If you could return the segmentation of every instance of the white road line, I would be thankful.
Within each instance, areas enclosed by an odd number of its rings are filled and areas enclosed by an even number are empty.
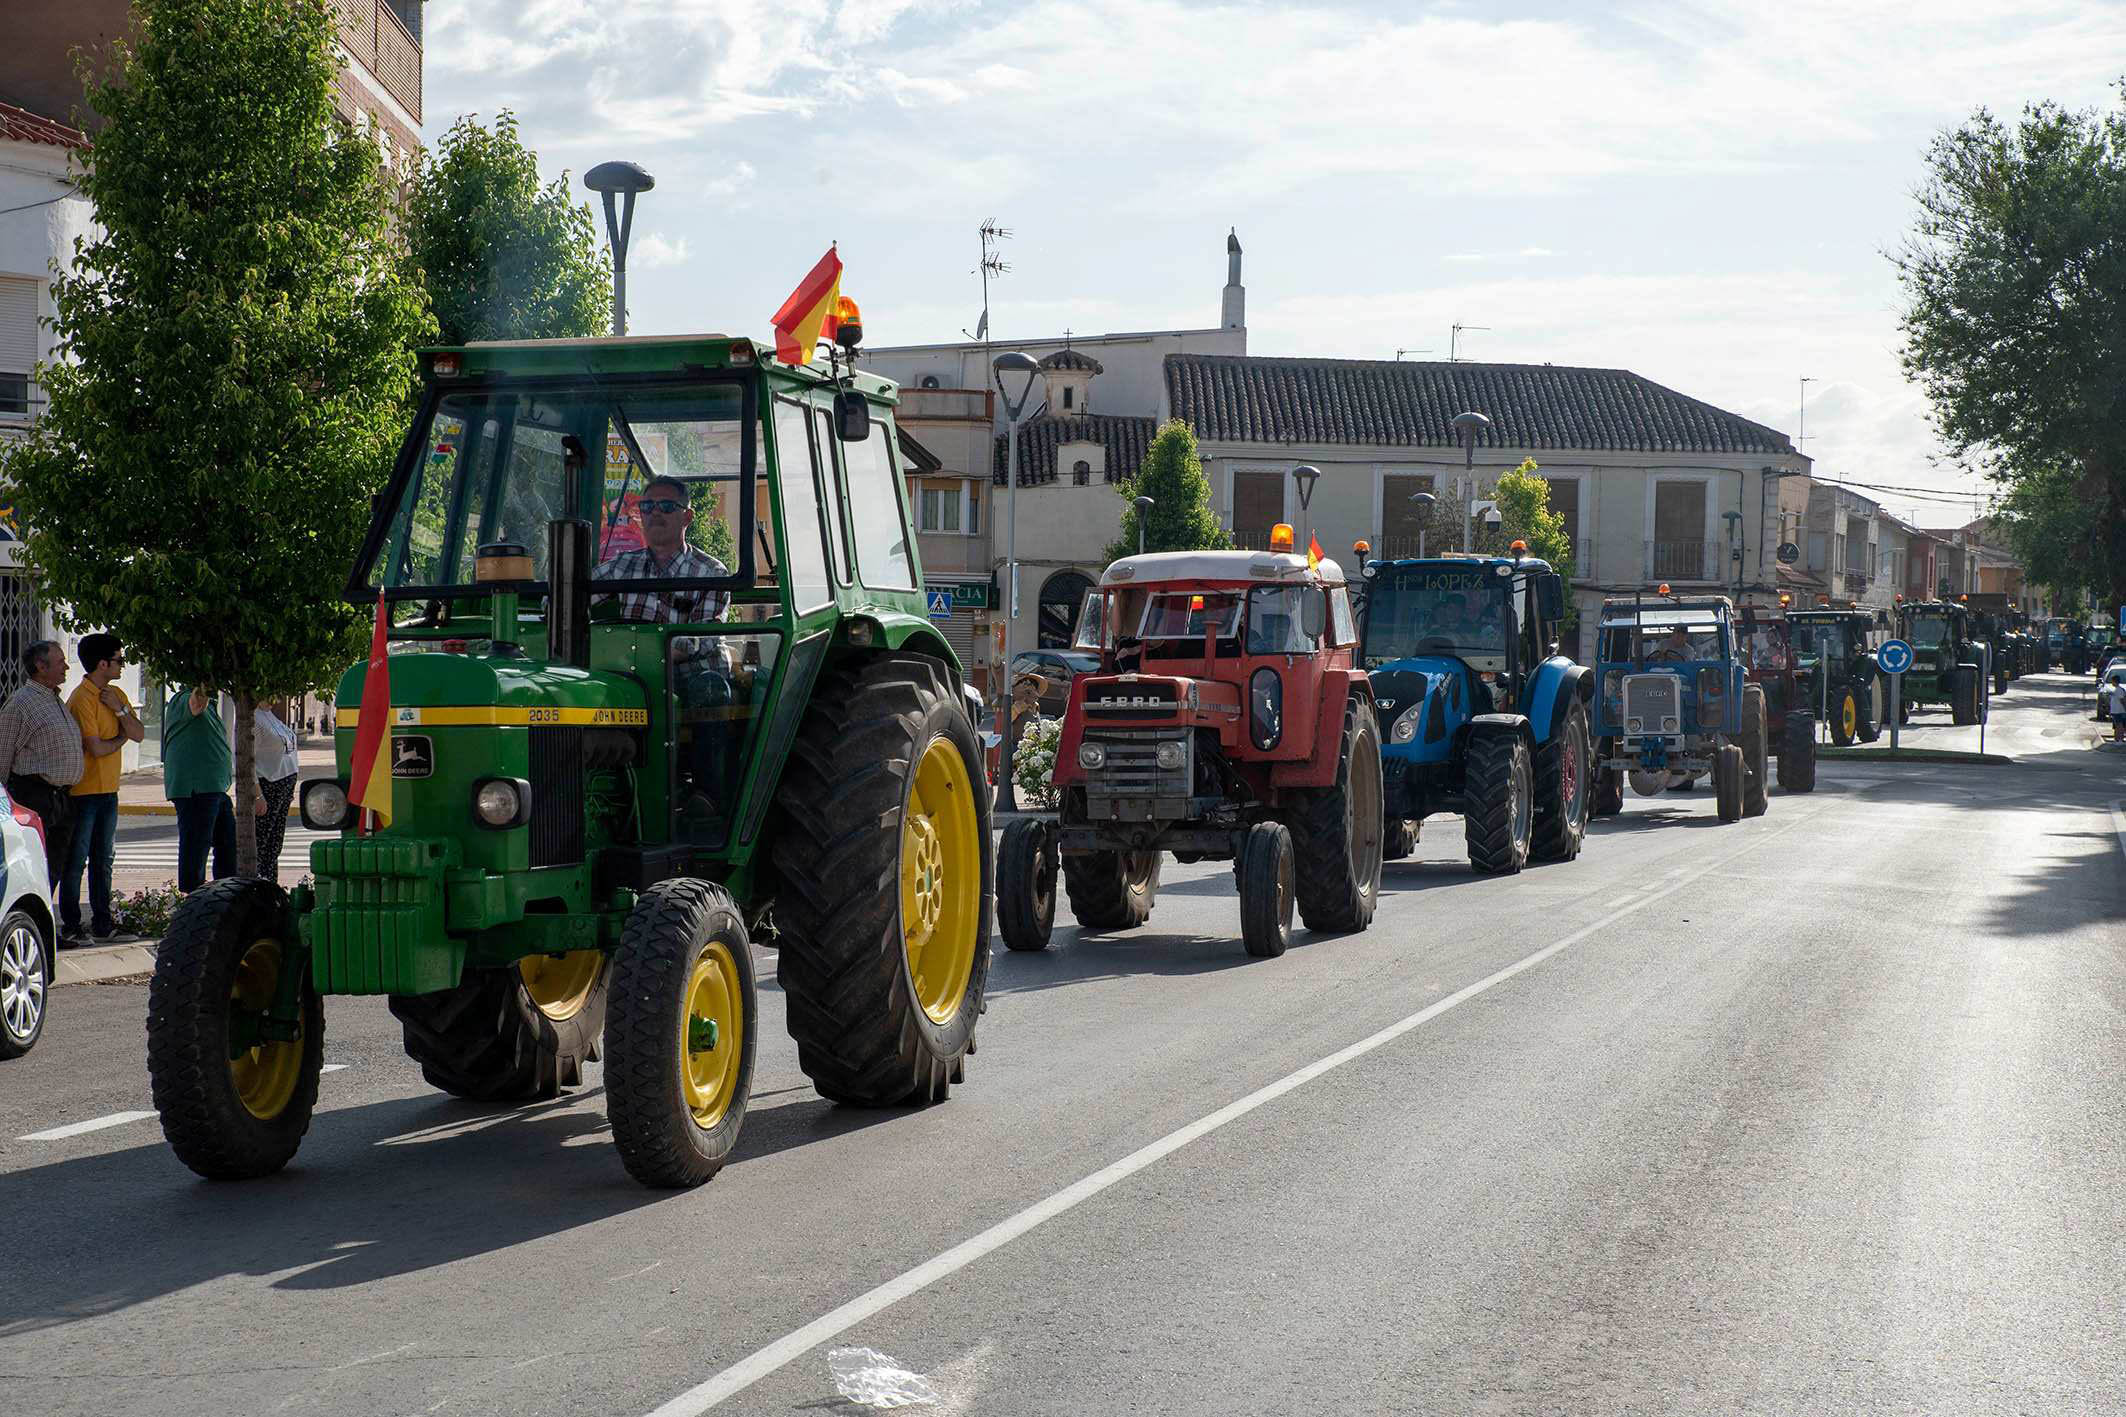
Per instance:
[[[154,1117],[155,1112],[134,1110],[122,1112],[21,1136],[18,1141],[47,1141],[58,1140]]]
[[[327,1064],[323,1064],[320,1069],[320,1074],[330,1073],[347,1069],[350,1065],[342,1063],[331,1063]]]
[[[1828,808],[1820,808],[1755,837],[1753,841],[1640,897],[1594,922],[1399,1021],[1183,1127],[1063,1189],[763,1347],[653,1410],[647,1417],[696,1417],[859,1323],[948,1276],[1101,1193],[1174,1152],[1339,1067],[1376,1050],[1450,1010],[1531,969],[1630,914],[1670,896],[1770,840],[1805,823]]]
[[[1632,895],[1627,895],[1608,902],[1608,908],[1614,909],[1629,905],[1637,898]]]

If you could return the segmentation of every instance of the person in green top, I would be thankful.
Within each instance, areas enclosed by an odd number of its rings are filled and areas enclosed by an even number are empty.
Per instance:
[[[216,699],[201,688],[179,688],[170,696],[163,722],[163,750],[166,796],[176,807],[179,839],[178,889],[187,894],[204,884],[208,850],[211,843],[213,880],[234,875],[236,854],[234,809],[229,794],[233,779],[232,741]]]

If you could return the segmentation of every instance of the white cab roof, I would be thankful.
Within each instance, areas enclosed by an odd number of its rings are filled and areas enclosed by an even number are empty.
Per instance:
[[[1101,584],[1106,586],[1183,581],[1305,581],[1312,576],[1327,584],[1342,584],[1346,580],[1337,562],[1325,557],[1311,573],[1304,555],[1261,551],[1192,551],[1153,553],[1124,557],[1112,563],[1102,575]]]

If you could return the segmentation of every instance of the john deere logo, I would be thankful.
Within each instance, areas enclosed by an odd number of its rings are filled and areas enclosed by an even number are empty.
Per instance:
[[[426,736],[395,736],[392,741],[392,777],[417,779],[432,776],[434,764],[432,739]]]

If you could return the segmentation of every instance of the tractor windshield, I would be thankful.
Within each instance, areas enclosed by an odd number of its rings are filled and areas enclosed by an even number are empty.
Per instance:
[[[1153,594],[1146,604],[1136,630],[1136,638],[1147,641],[1190,640],[1200,643],[1209,631],[1221,639],[1238,636],[1243,602],[1234,592],[1209,591],[1192,593],[1164,592]]]
[[[1416,568],[1384,574],[1372,584],[1367,607],[1364,652],[1367,669],[1377,669],[1398,660],[1427,656],[1453,656],[1480,672],[1502,672],[1506,669],[1509,630],[1505,604],[1512,579],[1475,569]]]
[[[1919,612],[1908,616],[1905,636],[1914,646],[1933,646],[1941,644],[1950,637],[1950,617],[1941,612]]]
[[[1796,622],[1791,625],[1795,652],[1803,658],[1825,658],[1836,660],[1845,658],[1849,652],[1847,631],[1844,625],[1836,622],[1826,623]]]
[[[477,548],[505,542],[531,559],[534,580],[546,579],[547,523],[561,517],[594,517],[595,578],[700,582],[703,593],[687,599],[705,610],[735,585],[725,558],[754,534],[754,518],[741,489],[750,479],[743,433],[743,391],[737,383],[653,388],[614,383],[564,388],[496,387],[451,392],[440,399],[413,441],[414,457],[394,474],[389,523],[372,531],[362,575],[369,590],[445,590],[472,586]],[[668,586],[614,597],[623,603],[656,600],[661,608],[689,588]],[[659,614],[648,618],[712,618],[705,614]]]
[[[1781,673],[1790,666],[1789,638],[1786,627],[1774,622],[1760,621],[1750,628],[1749,639],[1750,666],[1760,673]],[[1793,650],[1804,656],[1819,654],[1821,650],[1808,647],[1804,631],[1813,627],[1793,626]]]

